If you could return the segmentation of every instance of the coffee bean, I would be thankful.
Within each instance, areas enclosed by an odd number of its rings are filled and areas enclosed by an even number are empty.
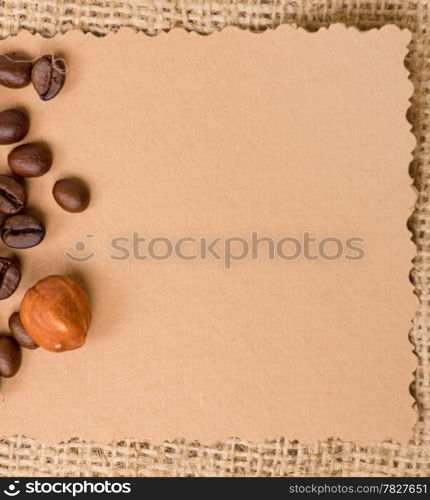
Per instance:
[[[8,109],[0,112],[0,144],[3,145],[12,144],[20,141],[27,135],[29,128],[29,120],[27,115],[21,111],[14,109]]]
[[[11,259],[0,257],[0,300],[5,299],[12,295],[15,291],[20,283],[21,275],[19,268],[17,266]]]
[[[51,56],[45,55],[36,61],[32,68],[31,78],[34,88],[42,100],[46,101],[51,99],[59,93],[65,82],[65,66],[62,60],[58,59],[53,60]]]
[[[19,89],[25,87],[30,83],[31,79],[32,63],[14,54],[0,55],[0,85],[14,89]]]
[[[10,331],[12,335],[18,343],[23,347],[33,350],[39,347],[33,340],[29,335],[25,329],[20,319],[20,316],[18,312],[14,312],[10,317],[8,322]]]
[[[6,245],[12,248],[21,249],[31,248],[39,244],[45,238],[45,226],[40,220],[33,216],[26,214],[19,214],[6,217],[1,224],[0,229],[1,238]]]
[[[77,179],[61,179],[54,184],[53,191],[53,195],[57,203],[65,210],[69,212],[76,213],[84,211],[88,207],[90,199],[90,193],[86,185],[81,181]]]
[[[9,153],[8,158],[8,164],[10,169],[16,174],[22,177],[38,177],[46,173],[50,168],[52,164],[52,156],[51,152],[47,146],[41,143],[29,143],[18,146]]]
[[[21,365],[21,361],[22,357],[21,349],[17,341],[13,337],[5,335],[0,335],[0,374],[2,377],[9,378],[14,376],[18,371]]]
[[[21,211],[25,206],[27,199],[27,195],[24,186],[16,179],[10,176],[4,175],[0,175],[0,212],[6,214],[15,214]]]

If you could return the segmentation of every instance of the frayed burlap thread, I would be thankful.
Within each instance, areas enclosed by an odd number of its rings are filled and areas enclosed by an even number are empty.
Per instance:
[[[363,446],[331,439],[307,445],[281,438],[254,445],[236,438],[206,446],[197,442],[182,440],[157,444],[130,439],[104,444],[97,444],[77,439],[51,446],[20,436],[0,440],[0,475],[11,476],[247,476],[430,476],[430,143],[430,25],[428,0],[153,0],[104,1],[97,0],[0,0],[0,39],[12,36],[24,29],[50,37],[75,28],[101,37],[125,27],[153,36],[178,27],[206,35],[233,26],[257,32],[287,24],[313,31],[337,22],[363,30],[394,24],[412,33],[406,63],[414,89],[408,116],[416,141],[409,172],[417,195],[415,210],[407,222],[417,249],[410,276],[419,304],[409,336],[418,363],[410,389],[418,419],[407,443],[384,442]]]

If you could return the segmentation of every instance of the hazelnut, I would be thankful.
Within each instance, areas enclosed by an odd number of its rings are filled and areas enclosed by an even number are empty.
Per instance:
[[[27,291],[21,304],[20,317],[23,325],[28,334],[40,347],[53,352],[61,352],[79,348],[84,344],[91,321],[91,310],[88,296],[74,280],[67,276],[52,275],[44,278]]]

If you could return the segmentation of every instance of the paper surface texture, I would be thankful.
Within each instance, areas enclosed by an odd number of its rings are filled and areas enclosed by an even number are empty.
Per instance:
[[[51,443],[77,436],[103,442],[124,437],[144,438],[157,442],[182,436],[209,443],[235,436],[255,441],[282,435],[308,442],[333,436],[360,443],[392,438],[407,441],[416,418],[408,388],[416,362],[407,338],[417,302],[407,277],[415,250],[405,225],[415,199],[407,169],[414,143],[405,115],[412,89],[403,62],[410,35],[392,26],[367,33],[335,26],[314,34],[285,27],[257,36],[231,28],[207,38],[179,31],[149,39],[127,30],[100,40],[74,31],[48,41],[25,33],[2,42],[3,51],[23,51],[30,57],[52,52],[63,56],[70,66],[65,87],[53,101],[41,102],[31,87],[18,91],[0,89],[2,108],[23,107],[30,113],[31,129],[26,141],[44,140],[52,146],[55,160],[50,173],[28,182],[31,212],[43,215],[47,228],[47,239],[37,248],[16,252],[23,264],[23,280],[18,292],[2,304],[1,328],[6,329],[8,315],[17,309],[26,288],[45,275],[73,274],[89,289],[95,318],[84,349],[59,355],[43,351],[25,352],[22,369],[15,378],[2,381],[0,413],[2,435],[22,434]],[[187,241],[181,248],[185,257],[199,253],[192,261],[173,255],[169,259],[145,258],[150,240],[160,238],[152,250],[159,255],[183,238],[221,240],[216,249],[222,254],[227,238],[236,238],[231,253],[237,256],[254,233],[277,242],[292,237],[304,246],[305,232],[317,240],[310,252],[325,238],[335,239],[326,252],[334,254],[340,240],[343,250],[341,258],[307,257],[270,259],[264,242],[258,245],[259,258],[227,259],[202,254],[200,242]],[[55,180],[68,176],[82,177],[92,189],[91,206],[84,214],[67,214],[56,205],[50,193]],[[357,238],[364,258],[349,261],[344,252],[349,238]],[[6,157],[12,147],[1,147],[2,172],[7,174]],[[293,241],[283,247],[290,256],[296,249]],[[93,255],[83,264],[75,260]]]

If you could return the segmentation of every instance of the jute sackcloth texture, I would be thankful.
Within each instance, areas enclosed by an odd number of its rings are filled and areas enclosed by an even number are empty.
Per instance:
[[[417,420],[408,443],[385,442],[362,446],[334,439],[307,445],[281,438],[256,444],[234,439],[209,445],[180,440],[159,445],[130,439],[106,444],[87,443],[79,439],[51,446],[20,436],[0,440],[0,475],[16,476],[426,476],[430,474],[430,149],[430,32],[428,0],[195,0],[127,0],[121,1],[79,0],[0,0],[0,39],[15,35],[23,29],[49,37],[75,28],[101,36],[125,26],[152,35],[179,27],[206,35],[230,25],[258,32],[284,24],[303,27],[311,31],[339,22],[365,30],[391,24],[410,30],[412,36],[405,62],[414,86],[408,117],[417,141],[410,167],[410,174],[417,192],[416,207],[408,222],[417,250],[411,277],[419,303],[410,334],[410,340],[417,358],[417,366],[410,389],[415,401]]]

